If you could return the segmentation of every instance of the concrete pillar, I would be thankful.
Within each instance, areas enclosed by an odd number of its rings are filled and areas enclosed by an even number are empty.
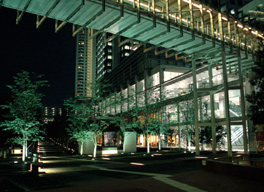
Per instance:
[[[214,92],[210,91],[210,101],[211,115],[211,119],[212,127],[211,125],[212,133],[212,150],[213,154],[216,154],[216,126],[214,125],[215,121],[215,113],[214,96]],[[209,87],[211,88],[213,85],[212,77],[213,79],[212,70],[212,65],[210,65],[208,66],[209,76]]]
[[[120,113],[123,113],[124,97],[123,96],[123,87],[124,86],[120,85],[120,96],[121,100],[120,105],[121,103]]]
[[[196,70],[195,58],[195,54],[193,54],[192,57],[192,68],[193,84],[193,92],[194,108],[194,115],[195,131],[195,137],[196,151],[196,155],[200,155],[200,151],[199,144],[200,144],[199,139],[199,135],[198,118],[198,100],[197,87]]]
[[[93,154],[94,148],[94,144],[92,140],[91,139],[87,139],[84,141],[83,148],[83,154]],[[90,132],[89,132],[90,135],[94,133]]]
[[[135,106],[137,106],[138,98],[138,84],[139,80],[138,82],[138,77],[136,74],[135,79]]]
[[[240,89],[241,105],[242,118],[243,132],[243,137],[244,149],[244,153],[247,154],[248,154],[248,145],[247,132],[246,123],[245,106],[245,98],[243,82],[242,70],[241,57],[240,53],[240,49],[238,47],[238,71],[239,79]]]
[[[228,154],[230,156],[232,156],[232,151],[231,134],[230,118],[229,105],[229,96],[228,91],[229,89],[228,85],[228,81],[226,65],[226,57],[225,46],[223,28],[222,15],[223,14],[219,12],[218,15],[218,21],[219,29],[221,44],[222,65],[223,71],[224,90],[225,104],[225,116],[226,120],[227,136]]]
[[[229,108],[229,104],[228,81],[226,66],[226,60],[225,45],[223,41],[222,44],[222,63],[223,73],[224,89],[224,93],[225,115],[226,120],[227,138],[228,152],[228,156],[232,156],[232,151],[231,134],[230,116]]]
[[[124,137],[123,152],[126,153],[130,153],[135,152],[137,151],[136,144],[137,140],[137,136],[136,132],[124,132]]]
[[[130,98],[131,100],[130,95],[130,82],[131,81],[127,80],[127,111],[131,110],[130,109]]]
[[[181,135],[180,120],[180,116],[179,105],[179,101],[177,104],[177,114],[178,128],[179,142],[179,150],[181,150]]]
[[[149,86],[149,74],[148,70],[145,70],[144,73],[144,85],[145,91],[144,89],[145,97],[145,104],[149,103],[148,102],[148,99],[147,90]]]

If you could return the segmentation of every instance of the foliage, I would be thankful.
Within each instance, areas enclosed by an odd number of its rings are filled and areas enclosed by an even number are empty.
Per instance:
[[[263,124],[264,122],[264,73],[264,52],[263,43],[261,40],[259,44],[260,48],[260,49],[256,54],[255,66],[252,69],[253,73],[250,79],[250,83],[254,88],[254,89],[251,94],[251,95],[246,95],[247,101],[251,103],[250,109],[251,115],[250,113],[251,119],[255,125],[258,124]]]
[[[212,127],[206,126],[202,127],[201,126],[200,139],[200,143],[208,144],[212,143]],[[216,127],[216,144],[217,142],[219,146],[220,146],[225,143],[223,141],[226,136],[226,131],[225,131],[223,126],[221,126],[221,125]]]
[[[96,151],[97,141],[99,137],[102,133],[104,129],[109,125],[105,122],[100,115],[99,107],[98,106],[101,101],[108,91],[110,85],[105,82],[97,82],[97,83],[89,85],[93,92],[93,96],[88,98],[78,98],[74,99],[70,98],[66,100],[64,104],[69,112],[69,116],[68,121],[70,122],[69,127],[67,131],[71,138],[76,139],[83,147],[83,142],[87,139],[91,139],[95,146],[94,158],[96,155]]]
[[[25,152],[28,146],[27,142],[30,141],[34,142],[43,139],[44,132],[40,129],[41,125],[37,116],[42,106],[41,101],[43,94],[37,92],[40,87],[47,86],[47,80],[41,80],[42,75],[31,74],[27,71],[23,71],[14,76],[14,85],[8,85],[7,87],[11,90],[12,94],[11,101],[6,105],[2,105],[1,108],[9,111],[8,115],[8,119],[1,123],[0,126],[5,128],[2,130],[11,131],[14,135],[12,141],[23,146]],[[23,160],[25,160],[26,153],[23,151]]]

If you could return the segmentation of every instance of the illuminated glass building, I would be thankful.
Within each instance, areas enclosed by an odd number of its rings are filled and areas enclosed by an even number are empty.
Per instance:
[[[117,39],[111,40],[106,42],[106,39],[111,38],[112,34],[108,33],[101,33],[97,36],[96,41],[96,81],[100,80],[106,75],[111,72],[114,68],[120,64],[120,62],[130,55],[133,51],[132,46],[130,42],[128,42],[120,46],[119,47]],[[122,40],[126,40],[122,37],[118,37]]]
[[[62,116],[62,108],[47,107],[43,107],[41,110],[41,118],[43,123],[46,124],[50,123],[54,121],[55,116]]]
[[[92,95],[92,91],[89,86],[91,83],[95,82],[96,58],[96,43],[93,38],[89,39],[90,36],[93,35],[93,29],[85,28],[87,29],[85,29],[78,33],[76,43],[76,66],[75,87],[75,97],[91,97]]]

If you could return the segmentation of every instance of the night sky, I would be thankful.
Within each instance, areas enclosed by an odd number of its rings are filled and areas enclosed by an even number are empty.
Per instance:
[[[65,98],[74,97],[75,65],[75,59],[76,41],[75,37],[72,37],[72,25],[68,23],[57,33],[54,32],[55,20],[48,19],[41,25],[39,29],[36,29],[36,15],[25,13],[18,25],[16,25],[16,10],[14,10],[2,7],[0,10],[0,105],[4,104],[10,97],[11,93],[6,85],[13,83],[13,76],[22,70],[45,75],[45,79],[49,81],[50,86],[43,89],[42,92],[46,95],[43,99],[43,105],[50,107],[61,107]]]

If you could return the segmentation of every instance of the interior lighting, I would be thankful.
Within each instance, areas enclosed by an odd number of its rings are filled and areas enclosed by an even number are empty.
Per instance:
[[[224,17],[222,17],[223,20],[228,21],[228,19]]]
[[[244,28],[244,30],[248,31],[249,29],[248,28]]]

